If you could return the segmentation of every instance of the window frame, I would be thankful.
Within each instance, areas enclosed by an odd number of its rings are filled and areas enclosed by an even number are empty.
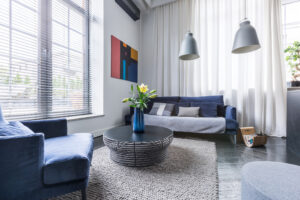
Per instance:
[[[37,37],[38,43],[37,50],[38,54],[37,61],[37,80],[38,86],[37,97],[37,108],[38,112],[37,114],[19,115],[10,115],[6,117],[9,119],[41,119],[63,117],[75,116],[92,114],[91,109],[90,72],[90,20],[89,0],[84,0],[86,4],[86,8],[82,8],[70,0],[58,0],[83,15],[84,19],[84,28],[83,33],[85,36],[85,41],[83,41],[84,48],[83,49],[84,56],[83,63],[83,82],[82,80],[83,88],[83,108],[78,110],[64,111],[53,111],[53,90],[52,71],[53,67],[52,62],[52,43],[53,45],[52,36],[52,1],[38,0],[37,10],[38,14],[38,26]],[[24,3],[14,0],[9,0],[10,5],[9,16],[9,22],[10,32],[12,31],[11,24],[11,17],[12,13],[11,9],[11,5],[13,1],[27,7]],[[10,52],[11,50],[11,32],[9,40]],[[9,53],[9,59],[11,59],[11,53]],[[68,26],[68,32],[71,30]],[[12,64],[12,63],[10,62],[10,69]],[[70,51],[69,46],[67,51]]]
[[[296,28],[300,28],[300,18],[298,22],[288,23],[287,24],[286,17],[286,5],[296,3],[300,3],[300,0],[281,0],[282,22],[282,43],[283,49],[284,49],[288,48],[286,47],[292,44],[287,42],[287,31]],[[288,71],[289,67],[287,63],[288,62],[284,62],[286,70],[286,78],[287,86],[290,87],[290,85],[289,85],[292,79],[291,80],[290,75]],[[293,26],[295,27],[290,27]],[[284,56],[285,58],[285,53]]]

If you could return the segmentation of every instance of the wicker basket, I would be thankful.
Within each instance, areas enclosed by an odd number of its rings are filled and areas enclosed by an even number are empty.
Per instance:
[[[257,135],[254,127],[243,127],[241,128],[240,129],[240,133],[241,131],[242,138],[244,142],[247,147],[253,147],[262,146],[266,144],[267,140],[267,136],[265,135]]]

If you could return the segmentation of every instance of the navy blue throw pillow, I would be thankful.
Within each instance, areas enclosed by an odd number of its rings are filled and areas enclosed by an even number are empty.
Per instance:
[[[16,121],[14,122],[10,122],[7,124],[1,125],[0,128],[0,136],[6,136],[23,135],[30,135],[35,133],[27,127],[22,124],[21,122]]]
[[[217,107],[217,114],[218,112],[217,116],[224,117],[225,117],[225,106],[221,104],[218,104]]]
[[[218,104],[213,102],[191,102],[191,107],[200,107],[200,111],[199,116],[202,117],[217,117],[218,115],[217,108]]]

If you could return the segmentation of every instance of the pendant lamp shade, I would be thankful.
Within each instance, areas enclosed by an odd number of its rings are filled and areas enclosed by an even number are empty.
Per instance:
[[[249,20],[246,20],[240,23],[240,27],[235,36],[235,38],[233,46],[232,53],[236,54],[247,53],[258,49],[261,47],[259,42],[255,28],[252,26],[251,25]]]
[[[200,57],[198,51],[196,40],[194,38],[192,33],[191,32],[187,32],[181,44],[180,52],[179,54],[179,58],[182,60],[192,60],[196,59]]]

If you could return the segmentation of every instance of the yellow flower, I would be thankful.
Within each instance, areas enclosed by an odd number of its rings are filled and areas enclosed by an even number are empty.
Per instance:
[[[144,93],[146,93],[148,90],[148,86],[143,84],[143,82],[139,87],[141,92]]]

